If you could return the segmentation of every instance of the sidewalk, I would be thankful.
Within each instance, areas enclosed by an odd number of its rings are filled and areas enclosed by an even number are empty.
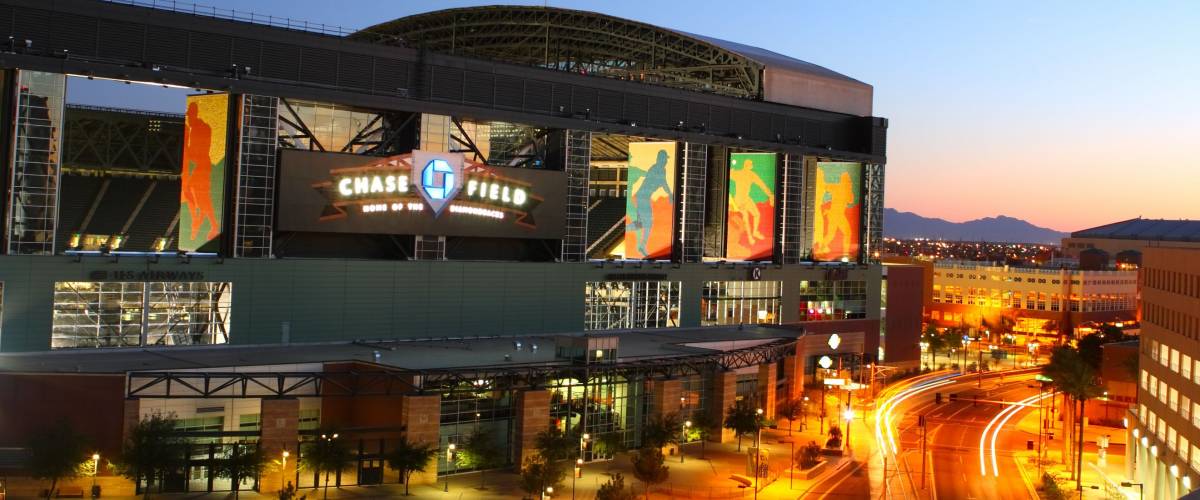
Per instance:
[[[667,456],[665,462],[670,471],[669,480],[652,488],[650,499],[684,498],[751,498],[754,493],[752,488],[740,488],[729,477],[733,474],[749,476],[747,450],[754,444],[751,436],[742,440],[742,452],[737,452],[737,442],[725,444],[705,443],[704,458],[701,458],[701,443],[695,442],[684,445],[684,463],[680,463],[678,455]],[[769,452],[770,478],[760,478],[759,495],[765,498],[799,498],[806,491],[836,469],[846,458],[826,457],[829,461],[821,475],[810,480],[803,480],[797,475],[791,483],[787,473],[793,441],[797,449],[812,440],[824,444],[824,436],[818,436],[815,419],[810,419],[815,426],[802,432],[797,430],[789,436],[787,429],[762,429],[763,448]],[[491,471],[486,474],[487,489],[480,489],[480,473],[468,473],[440,479],[436,485],[413,485],[411,491],[412,499],[469,500],[522,498],[528,496],[520,488],[520,476],[512,471]],[[552,498],[594,499],[598,488],[618,472],[622,474],[627,487],[631,485],[639,498],[644,498],[645,485],[634,477],[628,453],[611,461],[590,463],[583,466],[583,477],[575,480],[574,487],[569,472],[561,487],[556,489]],[[368,486],[329,487],[328,498],[391,498],[403,496],[404,488],[400,483]],[[154,494],[152,498],[211,500],[233,498],[233,492]],[[852,444],[865,449],[870,439],[865,427],[856,420]],[[300,489],[298,497],[316,500],[324,498],[323,489]],[[261,495],[252,491],[242,491],[239,498],[253,500],[278,497],[274,495]],[[105,499],[134,500],[142,497],[104,496]]]
[[[1084,444],[1082,481],[1083,489],[1081,499],[1099,499],[1124,498],[1135,500],[1139,497],[1136,488],[1122,488],[1118,485],[1124,478],[1124,459],[1126,434],[1124,429],[1092,425],[1088,425],[1084,431]],[[1059,479],[1060,488],[1070,495],[1077,495],[1076,481],[1072,480],[1070,470],[1063,460],[1063,440],[1069,433],[1062,428],[1062,422],[1056,420],[1053,430],[1055,439],[1045,441],[1043,471]],[[1038,433],[1038,411],[1030,411],[1018,423],[1018,429],[1027,439],[1035,441],[1035,450],[1018,452],[1015,458],[1027,483],[1032,487],[1042,485],[1041,477],[1038,472],[1036,444]],[[1111,438],[1105,463],[1102,467],[1098,462],[1097,438],[1106,434]]]

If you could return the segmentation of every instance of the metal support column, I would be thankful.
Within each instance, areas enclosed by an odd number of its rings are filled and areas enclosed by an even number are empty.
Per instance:
[[[276,188],[278,118],[278,99],[274,97],[253,95],[242,95],[240,105],[239,136],[239,155],[235,200],[234,256],[244,258],[268,258],[272,256],[273,223]]]
[[[591,132],[585,131],[567,130],[565,136],[566,143],[564,167],[567,179],[567,199],[565,232],[562,244],[562,260],[568,262],[580,262],[586,259],[587,237],[587,224],[589,200],[588,182],[589,178],[591,143]]]
[[[777,254],[776,261],[785,264],[796,264],[802,261],[804,253],[804,215],[803,211],[804,201],[804,183],[803,156],[796,154],[788,154],[783,157],[782,166],[781,191],[778,224],[778,244],[780,250]]]
[[[684,144],[682,167],[682,185],[680,201],[680,244],[682,262],[699,262],[703,259],[704,249],[705,197],[708,156],[708,145],[688,142]]]

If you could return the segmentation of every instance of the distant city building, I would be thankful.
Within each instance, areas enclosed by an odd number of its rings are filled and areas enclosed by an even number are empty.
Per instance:
[[[1143,316],[1136,415],[1130,421],[1125,473],[1135,482],[1142,483],[1146,498],[1177,498],[1200,486],[1200,409],[1200,319],[1200,248],[1146,247],[1144,255]]]
[[[1005,266],[979,262],[940,261],[934,264],[931,298],[925,307],[930,321],[941,326],[962,326],[984,330],[1010,329],[1013,333],[1037,336],[1053,335],[1053,331],[1069,332],[1079,325],[1090,322],[1134,322],[1137,318],[1137,271],[1083,271],[1065,268],[1044,268]]]
[[[1200,248],[1200,220],[1176,220],[1135,218],[1074,232],[1062,240],[1062,252],[1065,257],[1079,258],[1086,249],[1103,251],[1114,266],[1131,263],[1136,267],[1139,256],[1147,247],[1162,246]]]

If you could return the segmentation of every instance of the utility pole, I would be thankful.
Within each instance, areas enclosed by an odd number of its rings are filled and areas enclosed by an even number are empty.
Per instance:
[[[981,389],[982,387],[982,343],[980,349],[978,353],[978,361],[977,365],[978,379],[977,388]]]
[[[921,489],[925,490],[926,472],[926,449],[927,423],[925,415],[919,415],[919,425],[922,430],[921,459]]]

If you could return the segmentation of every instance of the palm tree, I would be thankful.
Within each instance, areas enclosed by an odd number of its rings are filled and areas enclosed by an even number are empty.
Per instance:
[[[1072,412],[1077,426],[1074,438],[1078,441],[1074,451],[1075,473],[1077,484],[1077,490],[1082,491],[1081,476],[1084,423],[1082,416],[1086,401],[1101,394],[1101,389],[1096,383],[1096,371],[1091,365],[1076,349],[1066,346],[1058,346],[1053,349],[1049,363],[1043,367],[1043,374],[1052,380],[1051,384],[1059,391],[1073,400]]]
[[[330,430],[321,432],[318,439],[308,443],[302,456],[300,462],[303,467],[319,474],[324,474],[324,498],[327,498],[330,473],[336,473],[346,468],[354,457],[353,453],[344,444],[344,440],[339,440],[339,434]]]
[[[436,455],[438,450],[432,445],[427,443],[418,444],[409,441],[402,437],[395,447],[384,456],[390,467],[398,471],[405,486],[405,496],[409,495],[409,486],[411,475],[415,472],[423,472]]]

